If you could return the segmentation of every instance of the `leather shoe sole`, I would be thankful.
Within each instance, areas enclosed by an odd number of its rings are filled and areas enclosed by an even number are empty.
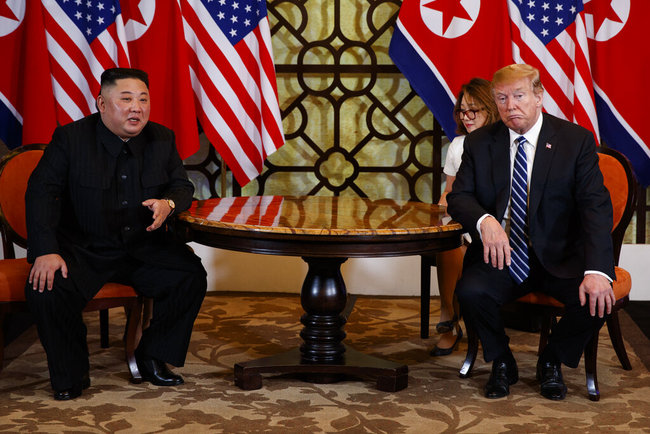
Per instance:
[[[60,401],[64,401],[74,399],[81,396],[83,390],[90,388],[90,380],[88,374],[87,374],[82,378],[81,382],[73,386],[72,388],[59,391],[54,391],[53,395],[54,399]]]

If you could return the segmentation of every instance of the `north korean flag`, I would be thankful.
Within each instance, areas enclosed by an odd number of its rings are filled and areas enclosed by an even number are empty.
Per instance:
[[[585,0],[584,5],[587,34],[590,39],[589,47],[598,119],[602,141],[608,146],[618,150],[626,155],[634,167],[639,182],[645,186],[650,185],[650,125],[646,108],[648,104],[645,100],[650,93],[650,81],[647,76],[650,69],[650,56],[647,52],[647,19],[650,15],[650,0]]]
[[[389,55],[440,123],[446,135],[452,139],[455,135],[456,125],[453,118],[453,108],[460,86],[474,77],[481,77],[489,80],[497,69],[512,63],[512,54],[507,3],[503,1],[457,0],[403,0],[389,49]]]
[[[52,134],[56,126],[55,103],[52,89],[41,3],[36,1],[22,1],[0,0],[0,51],[4,65],[0,69],[0,139],[10,148],[30,143],[48,143]]]

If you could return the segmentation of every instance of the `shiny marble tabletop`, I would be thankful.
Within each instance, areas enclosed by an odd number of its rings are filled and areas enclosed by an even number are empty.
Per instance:
[[[299,196],[253,196],[249,197],[233,197],[195,201],[189,210],[179,214],[179,219],[195,228],[205,226],[218,230],[218,228],[248,232],[259,232],[314,236],[371,236],[375,237],[416,234],[432,234],[450,231],[457,232],[461,230],[461,225],[450,220],[443,207],[431,204],[388,199],[374,200],[352,196]]]

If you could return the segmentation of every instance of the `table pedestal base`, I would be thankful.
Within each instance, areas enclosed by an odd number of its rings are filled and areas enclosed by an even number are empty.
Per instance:
[[[262,387],[262,373],[285,373],[298,374],[305,380],[317,383],[330,383],[338,381],[348,376],[369,377],[377,380],[378,390],[393,392],[406,388],[408,384],[408,367],[372,356],[366,355],[345,346],[343,342],[346,334],[342,329],[347,320],[342,314],[347,302],[347,294],[340,267],[347,258],[333,257],[302,257],[310,265],[301,291],[301,303],[306,313],[300,318],[304,327],[299,335],[303,338],[303,343],[300,347],[281,354],[247,362],[235,364],[235,384],[244,390],[254,390]]]
[[[408,367],[372,356],[364,354],[356,350],[347,347],[340,363],[329,363],[325,364],[313,363],[306,363],[302,361],[300,349],[296,348],[284,353],[264,358],[235,364],[234,368],[235,380],[235,385],[245,390],[254,390],[262,387],[262,373],[284,374],[288,373],[298,374],[305,380],[316,383],[330,383],[345,379],[347,376],[376,379],[376,385],[377,389],[388,392],[395,392],[406,388],[408,384]]]

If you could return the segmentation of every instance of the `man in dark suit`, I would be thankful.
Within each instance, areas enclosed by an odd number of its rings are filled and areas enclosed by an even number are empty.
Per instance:
[[[542,112],[543,89],[538,70],[528,65],[510,65],[496,72],[492,84],[501,121],[477,130],[466,137],[462,163],[448,200],[448,213],[471,232],[473,241],[466,254],[462,277],[457,286],[456,292],[465,320],[473,325],[481,341],[486,361],[493,361],[491,374],[485,389],[486,398],[499,398],[509,395],[509,386],[518,381],[517,365],[510,350],[499,308],[505,303],[516,299],[534,289],[551,295],[566,305],[566,313],[554,329],[548,345],[537,363],[537,377],[541,384],[541,395],[558,401],[566,396],[566,390],[561,371],[561,364],[576,368],[587,343],[615,302],[611,281],[615,277],[611,236],[612,208],[609,195],[603,183],[592,133],[581,127]]]
[[[90,385],[88,351],[82,310],[105,283],[111,281],[132,285],[138,293],[153,299],[153,315],[136,351],[136,359],[144,380],[162,386],[182,385],[183,379],[169,370],[166,362],[179,367],[184,364],[193,325],[206,291],[206,273],[199,258],[184,244],[173,239],[163,225],[171,215],[189,208],[194,189],[188,178],[176,149],[173,131],[148,120],[150,111],[147,73],[136,69],[114,68],[105,71],[101,77],[101,90],[96,102],[99,112],[57,129],[29,181],[26,196],[28,239],[27,258],[33,265],[25,290],[28,303],[36,319],[39,336],[47,354],[49,371],[55,399],[65,400],[77,397]]]

